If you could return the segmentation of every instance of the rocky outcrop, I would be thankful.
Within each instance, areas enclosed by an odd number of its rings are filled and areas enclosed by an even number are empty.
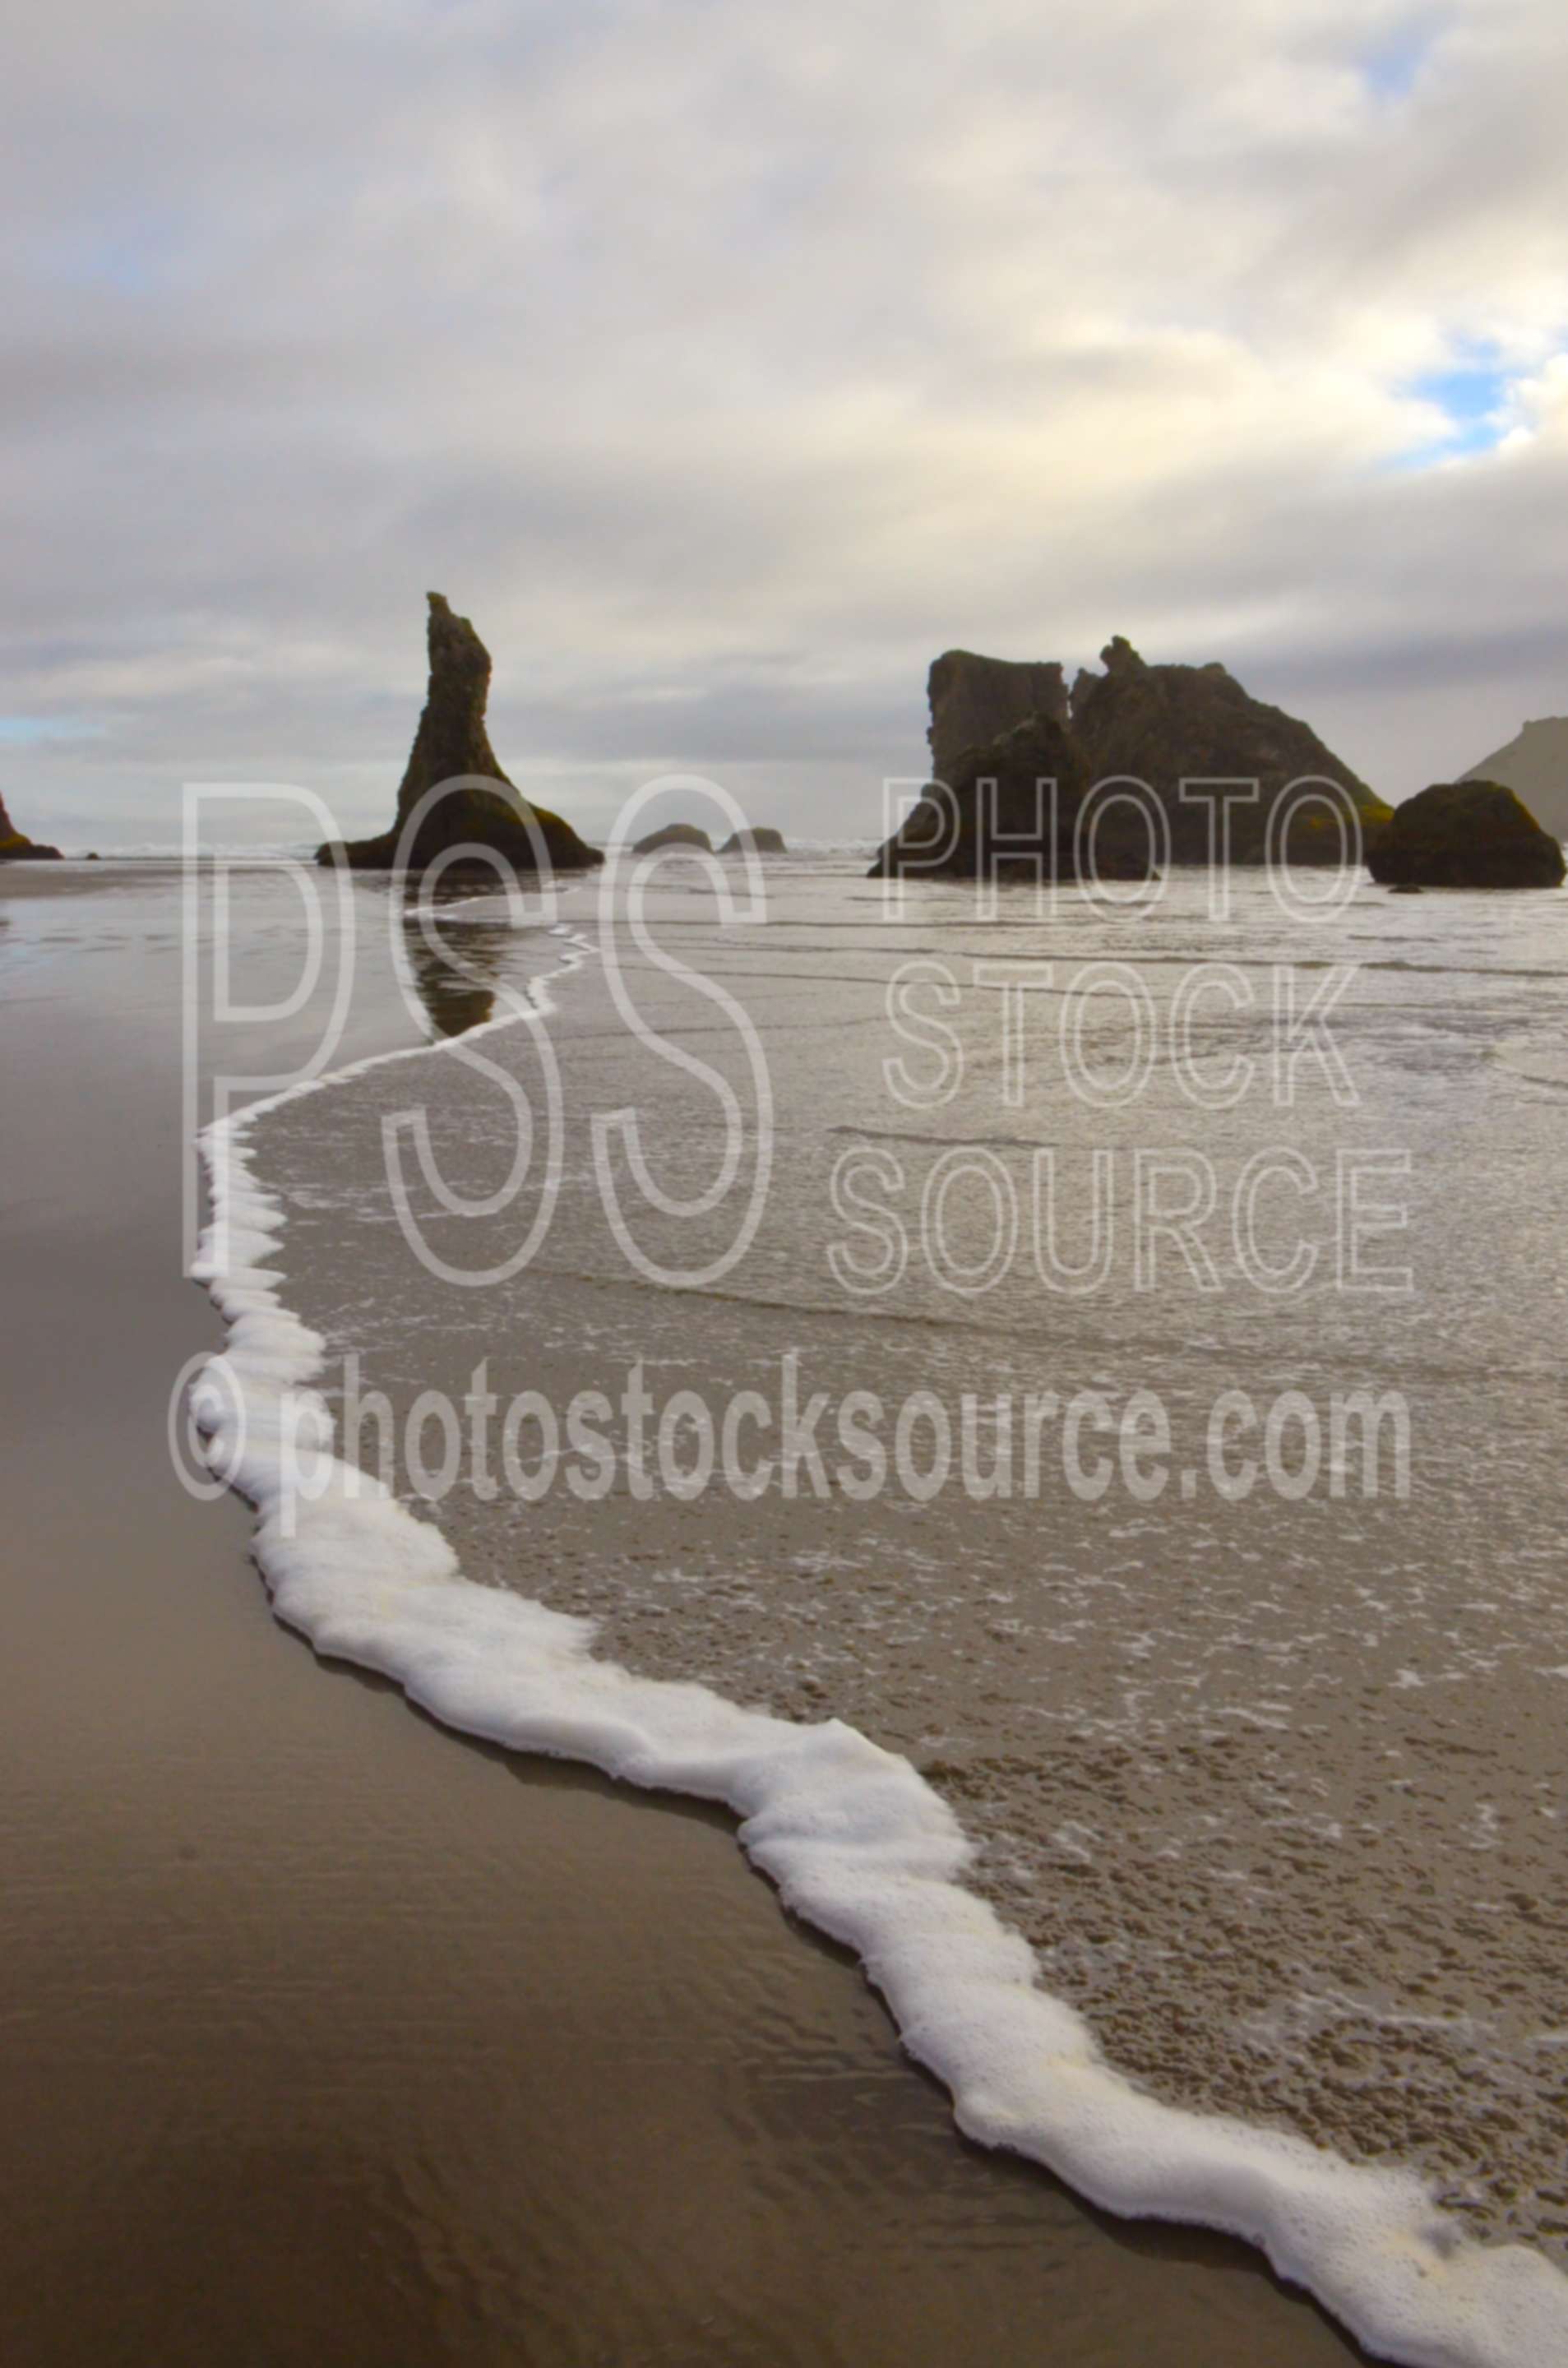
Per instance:
[[[1560,887],[1564,878],[1565,860],[1562,844],[1543,829],[1509,787],[1494,781],[1469,780],[1431,786],[1393,810],[1389,822],[1369,838],[1367,859],[1374,879],[1389,886],[1501,889]]]
[[[676,823],[655,830],[634,843],[632,851],[638,855],[654,852],[668,848],[687,848],[710,853],[713,852],[709,834],[699,826]]]
[[[1514,791],[1542,827],[1561,841],[1568,837],[1568,717],[1547,717],[1527,723],[1513,740],[1469,769],[1463,778],[1499,782]]]
[[[1093,781],[1067,726],[1050,715],[1031,717],[984,746],[965,752],[946,782],[935,781],[872,864],[869,876],[975,877],[1075,878],[1080,861],[1079,817]],[[1142,879],[1149,872],[1148,832],[1127,809],[1108,806],[1094,837],[1095,867],[1100,878]]]
[[[15,829],[6,807],[4,797],[0,794],[0,861],[17,860],[62,860],[61,850],[55,846],[34,842]]]
[[[504,773],[489,742],[485,722],[492,659],[469,620],[455,614],[442,594],[431,592],[428,597],[427,639],[429,667],[427,695],[398,795],[396,819],[391,829],[372,838],[320,848],[318,861],[346,860],[355,868],[423,870],[451,848],[476,843],[491,849],[519,871],[582,870],[604,860],[562,818],[525,800]],[[411,821],[428,791],[466,777],[465,784],[433,801],[416,825]],[[493,876],[494,866],[476,857],[472,867]]]
[[[1249,696],[1222,666],[1150,665],[1119,635],[1102,653],[1103,672],[1080,671],[1068,696],[1061,666],[1017,666],[949,652],[931,670],[933,757],[949,746],[949,720],[961,714],[966,729],[985,712],[984,699],[994,691],[994,726],[985,742],[934,766],[934,776],[956,795],[943,829],[954,845],[946,870],[962,872],[987,862],[977,819],[980,781],[999,780],[998,836],[1010,837],[1009,818],[1021,828],[1034,792],[1019,768],[1039,756],[1042,775],[1059,783],[1056,830],[1037,851],[1051,858],[1056,876],[1071,876],[1077,807],[1096,784],[1124,779],[1146,784],[1165,811],[1173,861],[1204,863],[1210,860],[1210,830],[1219,819],[1214,800],[1183,800],[1183,781],[1258,781],[1257,800],[1228,803],[1231,859],[1239,862],[1262,861],[1269,843],[1269,820],[1284,792],[1303,780],[1333,782],[1355,809],[1366,832],[1385,821],[1390,810],[1301,721]],[[1115,814],[1108,803],[1096,841],[1096,867],[1108,876],[1147,869],[1150,832],[1131,808]],[[1335,815],[1319,804],[1306,808],[1290,824],[1288,852],[1297,860],[1340,860],[1342,839]],[[900,847],[914,870],[915,847],[940,845],[936,798],[928,798],[878,856],[871,876],[900,868]],[[1028,692],[1031,677],[1044,698],[1025,729],[1008,712],[1008,702]]]
[[[1074,688],[1071,723],[1074,740],[1096,781],[1124,776],[1149,784],[1168,815],[1173,861],[1208,862],[1214,803],[1182,800],[1182,780],[1257,780],[1260,796],[1254,802],[1229,804],[1231,860],[1259,862],[1267,851],[1270,816],[1285,791],[1304,780],[1334,782],[1357,810],[1364,830],[1386,819],[1390,809],[1300,718],[1251,697],[1222,665],[1149,665],[1119,635],[1102,652],[1103,674],[1081,673]],[[1336,822],[1324,807],[1304,808],[1290,832],[1290,852],[1294,859],[1339,860],[1342,842]]]
[[[788,850],[782,834],[775,828],[761,827],[735,831],[717,851],[722,856],[737,855],[749,852],[760,855],[782,854]]]
[[[1053,662],[1009,662],[955,648],[936,658],[929,670],[927,687],[931,719],[928,733],[933,780],[949,784],[964,754],[990,743],[1038,713],[1064,725],[1068,720],[1068,697],[1062,666]]]

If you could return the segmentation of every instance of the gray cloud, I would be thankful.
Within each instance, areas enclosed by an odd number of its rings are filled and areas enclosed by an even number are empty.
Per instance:
[[[604,818],[640,768],[743,773],[773,818],[805,831],[876,822],[880,778],[919,765],[925,666],[951,642],[1082,663],[1117,629],[1157,656],[1222,657],[1259,693],[1298,705],[1367,777],[1401,794],[1568,702],[1560,519],[1568,465],[1568,391],[1550,365],[1568,336],[1568,162],[1557,119],[1568,31],[1555,0],[1109,0],[1095,12],[983,0],[960,16],[927,0],[873,0],[857,11],[608,0],[574,11],[507,0],[277,2],[264,13],[91,1],[30,20],[0,93],[0,199],[17,231],[0,270],[6,343],[0,494],[17,560],[0,584],[0,710],[97,735],[0,746],[0,779],[23,823],[46,836],[172,838],[185,778],[299,780],[366,825],[385,810],[419,702],[423,591],[438,585],[476,619],[496,655],[495,741],[510,768]],[[1478,345],[1514,380],[1517,434],[1506,450],[1437,466],[1443,420],[1411,388]]]

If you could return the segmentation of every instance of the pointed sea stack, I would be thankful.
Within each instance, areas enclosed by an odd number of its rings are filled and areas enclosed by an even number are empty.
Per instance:
[[[6,807],[4,796],[0,793],[0,861],[21,860],[62,860],[61,849],[51,845],[35,843],[15,829]]]
[[[351,868],[423,870],[451,848],[477,843],[504,858],[519,872],[533,872],[544,865],[558,871],[589,869],[604,860],[562,818],[525,800],[502,771],[484,726],[492,659],[469,620],[454,613],[443,595],[427,594],[429,675],[426,699],[398,796],[396,821],[390,830],[373,838],[321,847],[316,860],[324,863],[345,860]],[[464,783],[431,803],[417,825],[411,820],[427,791],[453,780]],[[494,877],[494,866],[475,856],[471,868]],[[463,869],[463,859],[456,858],[449,868]]]
[[[1369,842],[1368,861],[1374,880],[1394,888],[1449,887],[1487,889],[1557,888],[1564,882],[1565,861],[1562,846],[1543,829],[1510,787],[1468,778],[1458,782],[1433,785],[1394,809],[1390,823]]]

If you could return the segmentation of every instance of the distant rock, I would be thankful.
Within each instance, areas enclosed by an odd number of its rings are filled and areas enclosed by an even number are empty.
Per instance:
[[[970,750],[952,767],[950,780],[935,782],[879,853],[868,875],[972,878],[1017,872],[1028,879],[1077,877],[1079,815],[1093,782],[1068,729],[1052,716],[1038,713],[983,746]],[[1108,807],[1095,838],[1096,868],[1100,878],[1146,878],[1149,871],[1148,832],[1127,809]],[[1040,791],[1041,781],[1054,785],[1054,799]],[[994,781],[994,795],[980,785]]]
[[[1470,779],[1432,786],[1393,810],[1390,822],[1369,839],[1368,860],[1374,880],[1396,888],[1428,887],[1503,889],[1558,887],[1564,880],[1565,860],[1562,844],[1543,829],[1506,784]]]
[[[62,860],[61,850],[55,846],[33,842],[15,829],[6,807],[4,798],[0,794],[0,861],[20,860]]]
[[[528,823],[533,821],[547,864],[556,870],[581,870],[604,860],[562,818],[525,800],[503,773],[486,734],[485,714],[492,659],[469,620],[455,614],[442,594],[428,593],[427,639],[429,667],[427,695],[398,796],[396,819],[392,828],[376,837],[318,848],[319,862],[346,860],[353,868],[423,870],[450,848],[475,842],[503,857],[519,872],[539,869],[539,848]],[[465,775],[478,780],[432,802],[406,848],[401,847],[403,829],[427,791]],[[476,857],[470,867],[494,877],[494,867]]]
[[[736,855],[750,852],[759,855],[781,854],[787,851],[784,837],[778,830],[766,827],[735,831],[717,851],[720,856]]]
[[[1527,723],[1513,740],[1469,769],[1464,778],[1496,781],[1513,790],[1545,830],[1561,840],[1568,837],[1568,717],[1548,717]]]
[[[652,853],[666,848],[683,848],[709,853],[713,852],[709,834],[699,826],[677,823],[659,828],[634,843],[633,852],[637,854]]]
[[[1036,773],[1058,783],[1056,825],[1032,843],[1018,844],[1007,860],[1046,857],[1052,876],[1073,877],[1077,811],[1096,784],[1124,778],[1147,784],[1165,812],[1173,862],[1208,862],[1211,825],[1220,820],[1215,801],[1183,801],[1183,781],[1258,780],[1257,800],[1229,803],[1231,858],[1239,862],[1261,861],[1267,849],[1269,819],[1286,791],[1306,779],[1335,783],[1370,830],[1387,818],[1390,809],[1300,720],[1250,697],[1221,665],[1150,665],[1119,635],[1102,651],[1103,673],[1081,670],[1068,695],[1060,665],[1019,666],[949,652],[930,669],[932,757],[949,746],[949,731],[990,723],[985,739],[934,766],[934,778],[954,794],[950,802],[929,793],[870,867],[872,875],[934,868],[964,876],[996,868],[983,846],[979,782],[998,780],[997,834],[1011,840],[1033,828]],[[1149,869],[1150,830],[1131,806],[1108,801],[1096,839],[1096,864],[1103,876],[1142,877]],[[1341,838],[1335,817],[1320,803],[1291,820],[1288,850],[1295,860],[1340,860]],[[1038,692],[1043,703],[1022,723],[1013,712],[1019,699]],[[927,859],[951,842],[936,868]]]
[[[927,687],[931,719],[928,733],[933,779],[949,784],[961,757],[971,749],[989,743],[1037,713],[1065,725],[1068,720],[1068,696],[1062,666],[1052,662],[1013,662],[954,648],[936,658],[929,670]]]

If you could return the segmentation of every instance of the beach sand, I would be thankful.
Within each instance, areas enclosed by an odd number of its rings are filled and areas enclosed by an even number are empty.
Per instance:
[[[1244,2248],[1195,2233],[1112,2224],[1028,2168],[966,2146],[850,1962],[787,1921],[719,1815],[487,1750],[438,1730],[384,1686],[320,1664],[269,1619],[239,1502],[195,1503],[175,1483],[164,1438],[169,1387],[185,1360],[220,1338],[216,1315],[180,1273],[177,937],[101,944],[119,875],[104,864],[74,910],[74,943],[0,975],[6,1140],[0,1275],[7,1650],[0,1666],[0,1881],[7,1904],[0,2119],[6,2135],[0,2249],[10,2362],[521,2362],[1103,2363],[1332,2362],[1359,2356],[1308,2302],[1281,2289]],[[348,1049],[412,1032],[402,1013],[381,1012]],[[35,877],[0,879],[0,898],[36,899]]]

